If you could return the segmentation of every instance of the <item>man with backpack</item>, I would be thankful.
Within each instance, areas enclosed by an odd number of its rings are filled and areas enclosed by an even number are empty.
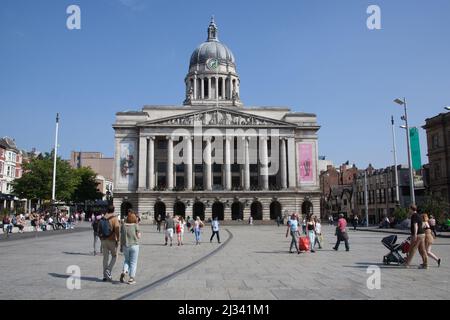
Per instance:
[[[113,205],[110,205],[107,210],[107,212],[104,217],[100,219],[98,226],[98,234],[101,240],[101,245],[103,253],[103,281],[112,281],[112,270],[116,261],[117,255],[117,251],[119,243],[120,235],[120,225],[119,221],[117,217],[114,213],[115,209]],[[112,258],[109,263],[109,256],[111,254]]]

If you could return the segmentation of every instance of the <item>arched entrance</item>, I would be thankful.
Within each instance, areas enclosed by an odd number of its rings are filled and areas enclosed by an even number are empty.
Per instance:
[[[121,209],[120,213],[121,215],[121,219],[124,219],[128,214],[128,210],[131,209],[132,209],[132,204],[130,202],[126,201],[123,201],[121,205]]]
[[[232,219],[233,220],[243,220],[243,205],[241,202],[237,201],[234,201],[231,207],[232,215],[231,213]]]
[[[258,201],[254,201],[251,205],[251,216],[252,216],[254,220],[261,220],[263,219],[262,210],[262,204]]]
[[[312,203],[308,200],[307,200],[302,203],[302,215],[307,217],[313,214],[313,207]]]
[[[212,210],[212,219],[214,219],[217,217],[220,221],[224,220],[224,206],[222,202],[217,201],[213,203]]]
[[[157,201],[154,206],[154,218],[156,219],[158,215],[161,215],[162,220],[165,220],[166,214],[166,207],[165,203],[161,201]]]
[[[173,211],[174,215],[181,216],[184,218],[186,218],[185,215],[186,208],[184,203],[180,201],[178,201],[174,203],[174,206]]]
[[[282,213],[281,214],[282,210],[281,205],[278,201],[273,201],[270,205],[270,219],[273,220],[277,219],[277,217],[281,217]]]
[[[194,203],[193,208],[193,219],[196,219],[197,215],[202,220],[206,219],[205,218],[205,207],[203,203],[199,201],[198,201]]]

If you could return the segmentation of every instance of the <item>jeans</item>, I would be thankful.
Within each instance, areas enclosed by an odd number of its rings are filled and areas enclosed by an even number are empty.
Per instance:
[[[217,233],[217,239],[220,244],[220,240],[219,231],[213,231],[212,235],[210,239],[210,243],[213,239],[215,234],[216,235]]]
[[[197,243],[201,242],[200,241],[200,233],[201,235],[200,229],[194,229],[195,236],[196,242]]]
[[[322,247],[322,245],[320,241],[320,235],[317,235],[315,238],[314,245],[311,247],[314,248],[317,243],[319,245],[319,249],[323,248]]]
[[[117,256],[117,242],[113,240],[101,240],[102,249],[103,253],[103,273],[105,278],[107,278],[107,272],[106,274],[107,269],[111,274],[114,266],[116,262]],[[109,256],[111,254],[112,258],[110,262],[109,261]]]
[[[298,231],[292,231],[291,229],[290,233],[292,238],[290,246],[290,252],[292,252],[292,248],[293,246],[294,245],[298,253],[299,250],[298,245]]]
[[[309,232],[308,230],[308,235],[310,242],[310,250],[312,251],[314,250],[315,238],[316,238],[315,233],[314,231],[310,230]]]
[[[123,266],[123,271],[124,273],[128,272],[130,277],[135,278],[138,259],[139,251],[139,245],[135,245],[128,247],[124,246],[123,250],[124,258],[125,258]]]

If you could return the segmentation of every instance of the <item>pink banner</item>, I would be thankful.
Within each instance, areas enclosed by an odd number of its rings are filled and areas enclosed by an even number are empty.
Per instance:
[[[299,143],[298,148],[298,155],[299,163],[298,161],[299,168],[298,173],[299,171],[299,178],[300,182],[314,182],[313,171],[314,173],[313,166],[313,147],[311,143]]]

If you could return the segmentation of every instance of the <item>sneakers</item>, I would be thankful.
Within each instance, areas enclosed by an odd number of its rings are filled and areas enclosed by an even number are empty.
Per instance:
[[[105,273],[107,280],[112,281],[112,278],[111,271],[107,269],[106,268]]]
[[[422,264],[417,268],[422,269],[428,269],[428,265]]]
[[[338,249],[335,247],[333,247],[333,250],[337,251]]]
[[[128,282],[129,285],[133,285],[136,284],[136,280],[135,282],[134,278],[130,278]]]
[[[438,267],[440,267],[441,262],[441,258],[439,258],[437,262],[438,263]]]
[[[125,273],[122,273],[120,277],[120,282],[122,283],[126,282],[124,281],[125,275]]]

